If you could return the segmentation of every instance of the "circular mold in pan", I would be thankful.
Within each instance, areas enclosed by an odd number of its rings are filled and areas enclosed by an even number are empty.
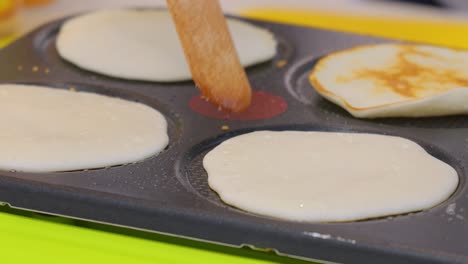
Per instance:
[[[106,87],[73,83],[60,83],[56,82],[52,83],[34,82],[23,82],[19,83],[11,83],[11,84],[34,85],[52,88],[70,90],[78,92],[87,92],[110,96],[130,101],[142,103],[157,110],[165,117],[167,124],[167,131],[169,138],[169,143],[164,150],[157,155],[150,157],[144,160],[149,160],[163,155],[178,144],[182,133],[183,126],[178,114],[171,110],[172,108],[161,103],[157,100],[151,97],[135,92],[113,87]],[[17,176],[21,174],[48,174],[46,173],[31,173],[13,172],[12,176]],[[81,170],[84,171],[93,171],[108,168],[95,168],[97,169]],[[112,167],[126,166],[124,165],[117,165]],[[54,174],[61,173],[65,173],[63,172],[54,172]],[[9,173],[7,172],[2,172],[2,174]]]
[[[215,191],[210,188],[208,182],[208,176],[203,166],[203,158],[208,152],[225,140],[243,134],[255,131],[262,130],[284,131],[285,130],[308,131],[343,132],[362,133],[376,133],[373,131],[359,130],[347,131],[337,128],[327,128],[307,125],[293,126],[282,126],[266,127],[263,129],[245,129],[237,131],[233,131],[219,136],[215,138],[206,140],[196,145],[186,153],[179,165],[177,176],[183,185],[190,191],[203,198],[208,202],[227,210],[232,210],[242,214],[245,214],[257,217],[289,222],[295,221],[284,220],[256,214],[239,209],[223,202]],[[435,214],[439,207],[443,207],[451,203],[455,199],[464,193],[465,185],[465,171],[459,160],[455,158],[450,154],[434,144],[414,138],[407,137],[394,133],[393,136],[400,136],[414,141],[423,147],[429,154],[453,167],[456,170],[459,177],[459,182],[457,187],[450,197],[438,205],[426,210],[415,212],[411,212],[403,214],[386,216],[362,220],[347,222],[330,222],[324,224],[334,224],[351,223],[373,221],[385,221],[398,219],[407,217],[422,216],[429,214]]]
[[[352,123],[352,122],[371,125],[386,125],[404,127],[438,129],[445,129],[468,128],[468,115],[461,115],[437,117],[405,118],[389,118],[367,119],[358,119],[354,117],[341,107],[329,101],[316,92],[309,80],[309,76],[311,72],[320,58],[314,57],[304,59],[291,67],[287,73],[285,79],[285,84],[288,91],[295,99],[313,109],[317,116],[330,121],[340,123]]]
[[[38,29],[33,38],[33,46],[36,54],[38,54],[39,58],[56,71],[61,70],[77,74],[81,78],[90,78],[93,80],[101,79],[103,80],[114,81],[140,83],[171,83],[192,82],[188,80],[172,82],[163,82],[135,80],[125,79],[106,75],[80,68],[74,64],[61,58],[57,51],[55,43],[62,24],[74,17],[68,17]],[[243,18],[228,16],[231,18],[247,22],[254,25],[268,30],[273,33],[277,42],[277,49],[275,56],[270,60],[249,66],[246,69],[248,75],[265,74],[275,69],[284,67],[287,62],[291,59],[294,53],[293,46],[283,37],[272,29],[270,24]]]

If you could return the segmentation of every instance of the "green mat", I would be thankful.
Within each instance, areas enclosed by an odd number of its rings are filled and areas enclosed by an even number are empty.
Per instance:
[[[163,235],[77,220],[45,215],[13,209],[6,206],[0,206],[0,244],[3,253],[0,263],[65,263],[69,264],[78,263],[110,263],[114,264],[135,263],[205,263],[226,263],[241,264],[258,263],[262,264],[277,263],[305,264],[310,262],[279,256],[272,253],[257,252],[247,248],[234,248]]]

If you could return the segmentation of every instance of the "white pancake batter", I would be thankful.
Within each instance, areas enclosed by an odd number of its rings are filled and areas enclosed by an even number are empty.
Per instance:
[[[0,169],[33,172],[47,172],[90,169],[136,162],[157,154],[168,145],[167,124],[165,118],[156,110],[143,104],[102,95],[85,92],[73,92],[65,90],[36,86],[5,84],[0,86],[0,123],[2,127],[0,131]]]
[[[56,46],[61,57],[82,68],[109,76],[127,79],[151,81],[161,81],[165,82],[191,80],[191,74],[175,29],[171,16],[167,10],[107,10],[90,13],[68,20],[62,27],[57,39]],[[235,19],[228,19],[227,22],[242,65],[248,66],[269,60],[276,54],[276,42],[272,33],[266,30]]]
[[[452,167],[428,154],[422,147],[412,141],[398,137],[368,134],[287,131],[281,132],[259,131],[238,136],[225,141],[211,151],[204,157],[203,164],[208,174],[208,181],[211,188],[216,191],[225,203],[256,214],[296,221],[350,221],[405,213],[422,210],[433,207],[447,199],[456,189],[458,182],[457,173]]]

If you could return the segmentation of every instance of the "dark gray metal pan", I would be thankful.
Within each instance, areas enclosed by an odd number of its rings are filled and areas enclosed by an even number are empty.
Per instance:
[[[279,253],[303,258],[346,263],[468,263],[468,191],[466,186],[468,143],[468,116],[410,119],[358,120],[318,96],[307,81],[307,76],[318,58],[329,52],[361,44],[389,41],[370,37],[280,24],[250,21],[272,31],[280,41],[277,55],[273,61],[249,68],[247,72],[253,87],[281,96],[288,104],[287,112],[272,118],[254,121],[237,121],[212,119],[193,112],[188,105],[190,99],[199,93],[192,82],[168,84],[122,80],[84,71],[60,59],[55,48],[55,39],[63,20],[45,25],[0,51],[0,83],[26,83],[46,85],[66,89],[70,87],[143,102],[161,111],[168,118],[170,139],[169,147],[160,155],[135,164],[94,170],[53,173],[0,172],[0,200],[13,207],[122,226],[238,247],[246,244],[257,249],[274,250]],[[417,142],[433,155],[456,168],[460,176],[460,184],[456,192],[449,200],[430,210],[395,217],[348,223],[297,223],[253,215],[223,204],[208,187],[201,161],[205,153],[225,139],[246,132],[261,129],[282,129],[367,132],[402,136]],[[277,60],[287,60],[287,66],[280,68],[276,67]],[[225,132],[219,128],[227,124],[231,129]],[[36,73],[30,69],[36,66],[40,68]],[[46,68],[50,69],[49,73],[42,72]]]

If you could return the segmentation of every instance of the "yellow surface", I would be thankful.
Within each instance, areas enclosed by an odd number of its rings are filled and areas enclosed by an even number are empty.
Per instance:
[[[14,12],[18,5],[18,1],[16,0],[0,0],[0,14],[6,14]]]
[[[398,19],[387,17],[363,16],[358,16],[350,14],[338,13],[329,13],[310,10],[301,10],[269,9],[263,8],[261,9],[251,9],[244,11],[241,15],[252,18],[278,22],[336,30],[385,37],[407,40],[468,49],[468,22],[461,23],[438,21]],[[11,36],[0,40],[0,47],[4,46],[15,39]]]
[[[2,38],[0,38],[0,48],[1,48],[7,45],[16,39],[16,36],[14,35],[10,35]]]
[[[0,0],[0,13],[11,10],[14,6],[14,2],[11,0]]]
[[[422,42],[459,48],[464,48],[468,49],[468,22],[459,23],[452,22],[421,20],[414,20],[369,16],[358,16],[349,14],[327,13],[310,10],[310,11],[275,9],[252,9],[243,12],[243,15],[252,18],[278,22],[336,30],[370,35],[384,37],[400,39],[411,41]]]

